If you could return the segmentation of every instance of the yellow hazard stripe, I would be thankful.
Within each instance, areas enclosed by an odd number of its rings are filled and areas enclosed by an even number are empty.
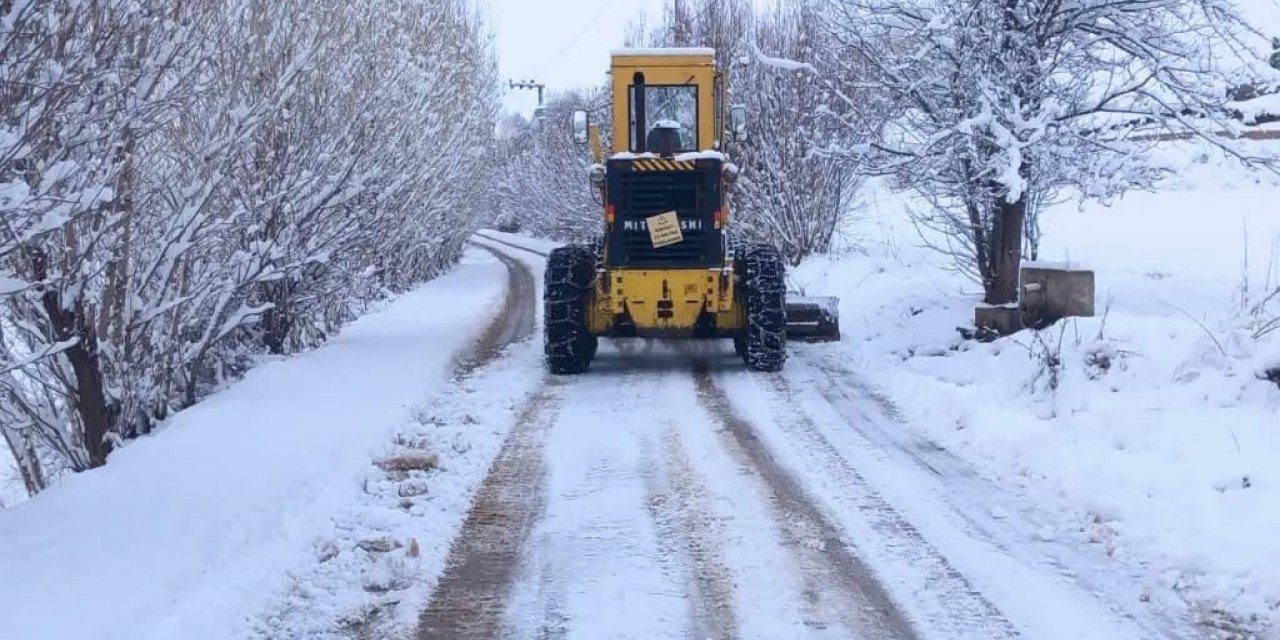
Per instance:
[[[689,171],[695,169],[694,161],[663,160],[665,159],[637,159],[632,162],[632,169],[636,171]]]

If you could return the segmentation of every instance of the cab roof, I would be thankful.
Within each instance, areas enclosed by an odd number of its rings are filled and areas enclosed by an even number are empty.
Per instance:
[[[634,48],[616,49],[611,52],[613,67],[619,67],[710,66],[714,65],[715,51],[711,48],[701,48],[673,47],[671,48]]]
[[[716,50],[706,47],[666,47],[664,48],[621,48],[612,50],[611,57],[658,56],[714,56]]]

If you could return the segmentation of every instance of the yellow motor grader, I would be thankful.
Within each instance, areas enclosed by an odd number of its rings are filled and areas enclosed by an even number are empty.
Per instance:
[[[726,155],[731,145],[746,140],[745,108],[725,105],[726,79],[710,48],[620,49],[611,55],[612,150],[602,148],[599,131],[584,110],[573,113],[573,133],[576,143],[590,144],[595,160],[588,177],[603,203],[603,240],[593,245],[570,245],[553,249],[546,264],[544,298],[544,354],[550,372],[573,375],[587,371],[601,337],[644,337],[680,339],[730,339],[750,370],[772,372],[783,368],[788,338],[815,341],[839,340],[837,301],[833,298],[786,300],[785,263],[772,245],[737,241],[730,229],[730,191],[739,171]]]

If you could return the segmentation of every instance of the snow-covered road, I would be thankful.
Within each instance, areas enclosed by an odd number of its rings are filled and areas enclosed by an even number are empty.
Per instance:
[[[603,348],[590,376],[550,382],[538,408],[517,425],[490,478],[486,482],[424,621],[423,638],[497,637],[566,638],[913,637],[868,572],[836,540],[837,532],[776,468],[756,454],[723,414],[710,375],[689,370],[690,353],[659,348],[633,353],[625,346]],[[733,367],[731,352],[696,355],[695,361]]]
[[[455,270],[359,322],[316,352],[265,365],[206,402],[177,415],[165,429],[120,451],[105,468],[79,476],[0,517],[0,638],[75,640],[200,638],[206,640],[489,639],[719,639],[1130,640],[1199,638],[1185,624],[1130,596],[1135,579],[1100,554],[1039,534],[1045,513],[1014,487],[995,486],[951,453],[905,427],[893,399],[887,398],[831,345],[795,345],[782,374],[747,373],[728,344],[604,340],[590,373],[569,378],[542,371],[539,307],[545,243],[493,234]]]
[[[937,638],[1132,639],[1193,637],[1185,628],[1114,596],[1109,587],[1126,578],[1084,553],[1034,543],[1035,507],[985,482],[941,448],[906,438],[895,426],[895,406],[819,346],[796,345],[786,371],[776,375],[748,374],[727,345],[627,341],[604,341],[588,375],[546,379],[528,400],[479,492],[421,621],[417,638]],[[525,242],[506,237],[499,246],[515,258],[539,261]],[[537,358],[534,349],[511,357]]]

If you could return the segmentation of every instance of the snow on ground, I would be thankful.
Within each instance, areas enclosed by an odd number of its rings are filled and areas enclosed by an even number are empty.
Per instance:
[[[1157,192],[1134,192],[1108,206],[1063,204],[1046,213],[1041,259],[1085,265],[1096,270],[1099,317],[1070,320],[1038,334],[1029,331],[988,345],[961,341],[955,327],[971,325],[977,287],[940,267],[945,261],[921,249],[905,214],[913,200],[884,188],[868,188],[863,195],[865,216],[849,230],[861,253],[809,261],[790,275],[797,290],[840,295],[846,356],[902,408],[906,425],[974,463],[987,477],[1057,514],[1037,538],[1079,541],[1123,563],[1143,578],[1128,597],[1192,614],[1227,634],[1236,627],[1280,633],[1280,518],[1280,475],[1274,462],[1280,451],[1280,389],[1256,376],[1261,366],[1280,360],[1280,344],[1273,334],[1254,338],[1255,331],[1280,314],[1280,303],[1266,306],[1256,315],[1247,312],[1277,286],[1280,179],[1245,172],[1211,153],[1180,146],[1162,151],[1163,159],[1181,170]]]
[[[376,458],[391,461],[427,456],[432,462],[429,469],[388,469],[375,465],[368,466],[362,484],[364,495],[349,504],[315,535],[313,559],[290,572],[288,592],[272,603],[254,629],[254,637],[269,640],[290,637],[318,640],[325,638],[375,637],[386,638],[407,637],[416,628],[418,617],[443,571],[454,538],[458,535],[474,495],[514,423],[529,404],[527,399],[543,382],[540,340],[525,340],[507,347],[502,358],[430,394],[413,406]],[[543,264],[539,257],[528,255],[516,257],[530,266],[539,282]],[[540,282],[535,283],[535,298],[540,299]],[[535,321],[534,334],[540,336],[540,321]]]
[[[315,564],[316,537],[328,533],[333,544],[344,541],[339,529],[364,513],[348,511],[360,500],[372,461],[408,423],[432,420],[411,409],[447,381],[453,354],[486,327],[503,294],[504,266],[480,250],[470,250],[459,268],[404,296],[376,314],[363,318],[317,351],[262,365],[232,387],[173,417],[163,430],[116,453],[105,468],[74,476],[28,502],[0,512],[0,598],[0,638],[85,640],[127,637],[136,640],[183,638],[240,639],[247,637],[264,602],[288,588],[287,574]],[[441,546],[423,544],[422,555],[437,563]],[[369,528],[399,526],[385,514]],[[438,432],[446,439],[461,429],[453,423]],[[437,508],[461,512],[466,507],[450,502]]]
[[[526,398],[541,381],[540,342],[528,341],[514,345],[510,357],[424,400],[413,408],[379,458],[387,461],[425,455],[435,462],[430,469],[391,473],[370,464],[363,485],[365,496],[349,504],[316,535],[314,560],[291,572],[287,594],[271,604],[253,631],[257,639],[272,640],[285,637],[310,639],[364,637],[408,637],[439,576],[444,572],[452,540],[457,536],[476,490],[488,470]]]
[[[809,261],[790,275],[797,290],[841,296],[844,343],[813,349],[881,388],[901,411],[903,432],[934,441],[972,465],[1015,500],[992,500],[982,522],[1007,523],[1011,536],[1083,547],[1104,564],[1114,562],[1138,582],[1104,590],[1107,597],[1197,617],[1228,632],[1234,625],[1274,637],[1280,605],[1280,478],[1273,461],[1280,450],[1280,390],[1255,375],[1280,355],[1280,342],[1263,331],[1280,306],[1259,304],[1280,280],[1280,215],[1271,209],[1280,180],[1242,173],[1214,156],[1179,145],[1164,155],[1181,172],[1158,192],[1132,194],[1110,205],[1060,206],[1046,214],[1042,260],[1090,265],[1097,270],[1100,316],[987,344],[962,342],[954,327],[971,324],[976,288],[919,247],[904,213],[914,201],[878,186],[863,193],[866,216],[848,230],[861,252]],[[159,433],[120,450],[106,468],[73,477],[32,501],[0,512],[0,638],[168,638],[325,637],[344,630],[382,638],[409,628],[443,566],[467,505],[527,395],[541,380],[537,340],[519,343],[508,357],[462,381],[448,381],[453,354],[483,329],[502,295],[503,267],[480,251],[470,251],[462,267],[366,318],[316,352],[264,365],[227,390],[178,415]],[[963,569],[995,594],[1028,586],[1001,572],[998,562],[990,571]],[[430,469],[391,474],[373,463],[404,454],[434,456]],[[490,240],[547,250],[555,244],[487,231]],[[1076,610],[1048,597],[1045,620],[1065,619]],[[814,428],[836,421],[835,410],[814,410]],[[801,357],[791,379],[810,371],[815,361]],[[1023,507],[1036,510],[1035,519],[1017,523]],[[1056,593],[1043,581],[1028,594]]]

